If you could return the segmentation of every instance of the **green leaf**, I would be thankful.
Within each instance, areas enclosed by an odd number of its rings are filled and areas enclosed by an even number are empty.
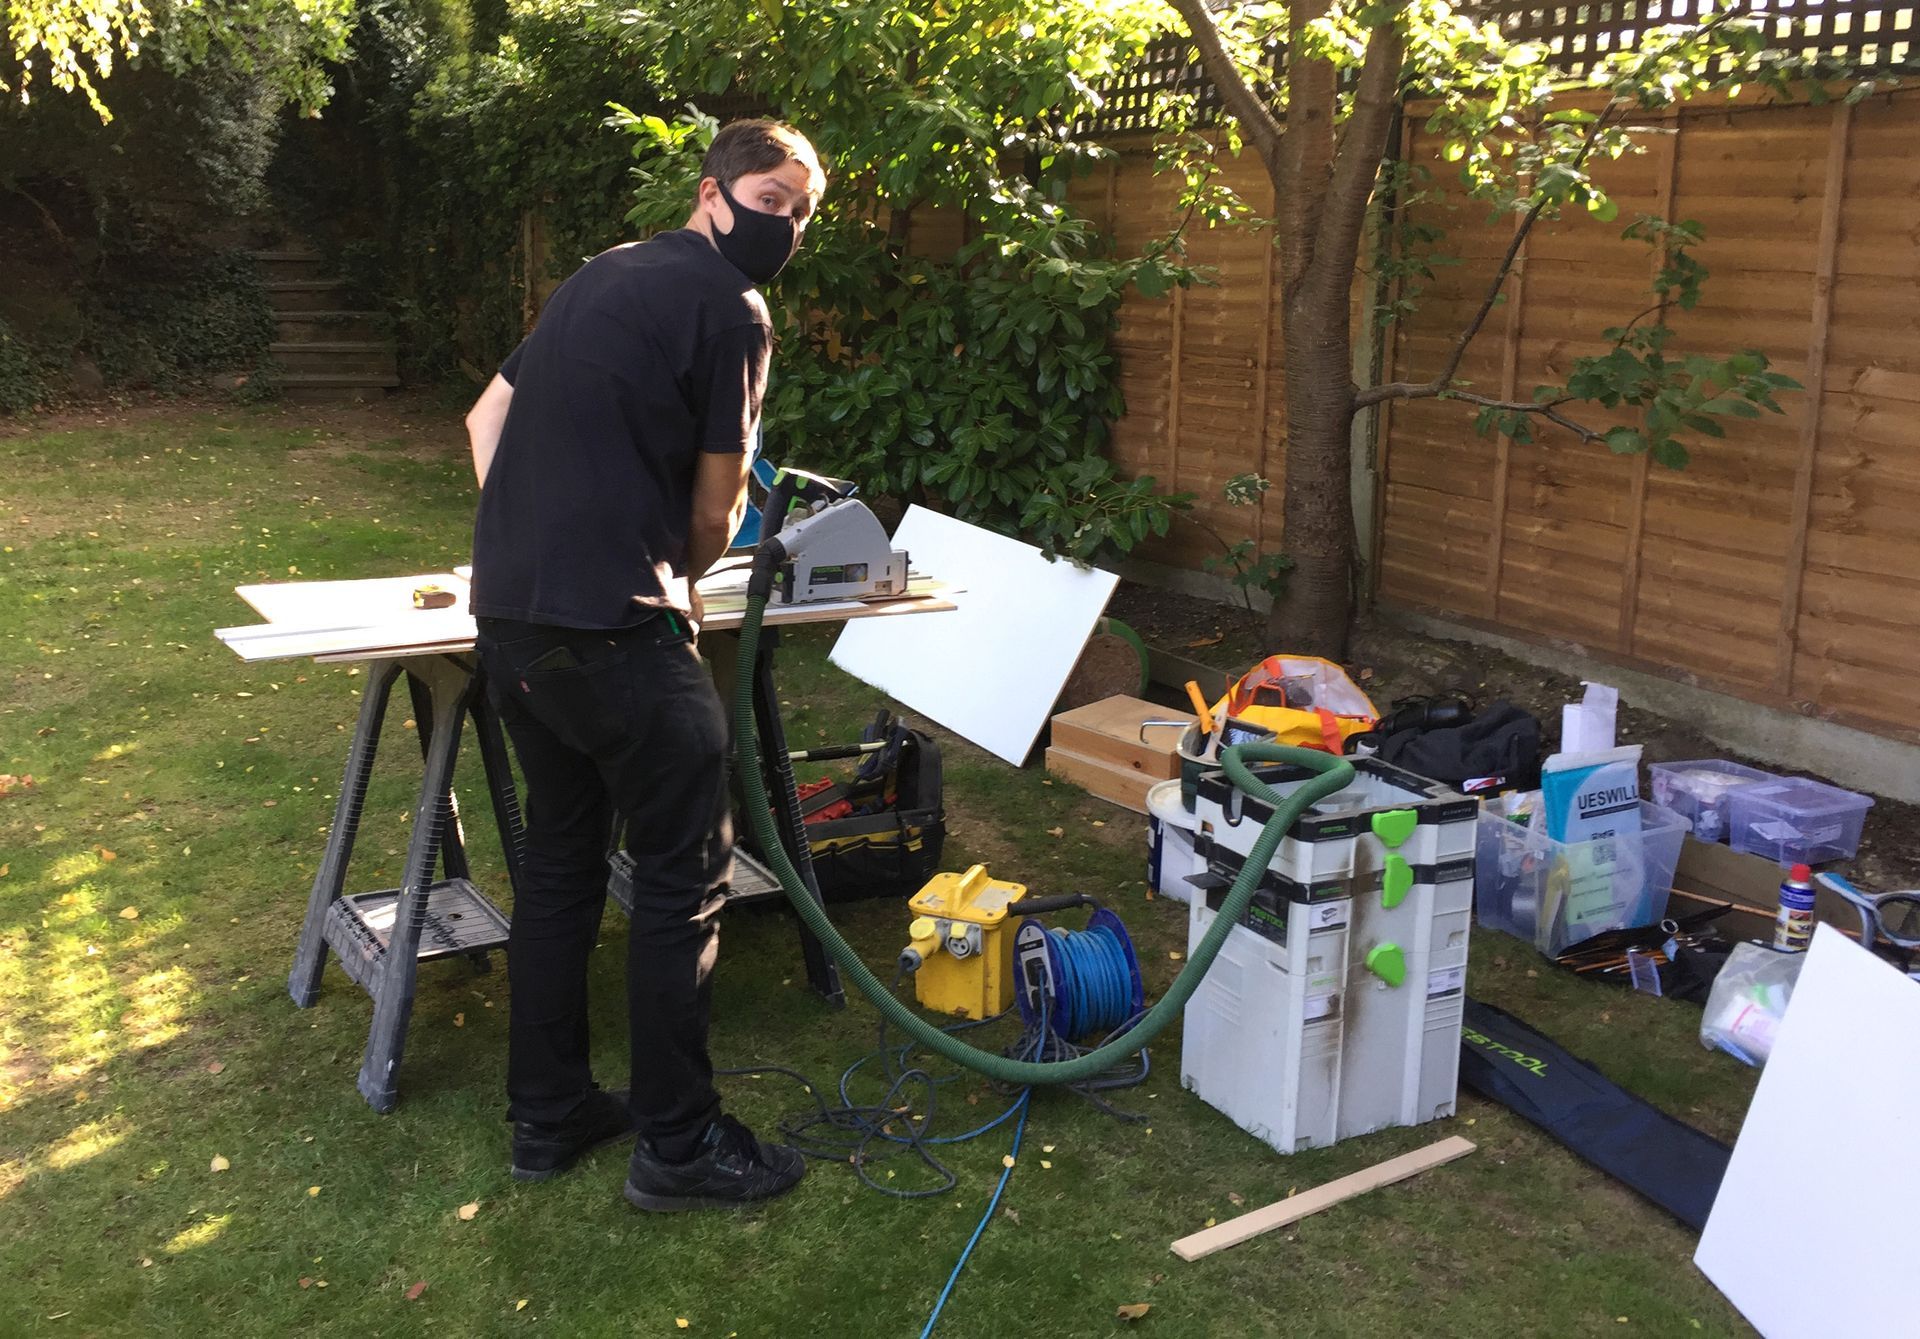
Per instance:
[[[1690,461],[1690,455],[1684,446],[1672,439],[1667,439],[1654,444],[1651,452],[1652,458],[1662,466],[1676,470],[1684,469]]]
[[[1605,440],[1610,450],[1617,454],[1635,454],[1646,450],[1646,442],[1641,432],[1630,427],[1615,427],[1604,434]]]

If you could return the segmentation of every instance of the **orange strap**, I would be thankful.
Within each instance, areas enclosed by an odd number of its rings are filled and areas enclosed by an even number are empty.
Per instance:
[[[1328,709],[1321,707],[1315,709],[1319,719],[1325,750],[1337,757],[1342,756],[1344,749],[1344,737],[1341,731],[1337,717]]]

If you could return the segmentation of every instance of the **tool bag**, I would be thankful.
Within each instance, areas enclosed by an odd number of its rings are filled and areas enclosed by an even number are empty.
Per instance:
[[[1272,731],[1274,743],[1343,754],[1348,736],[1374,731],[1380,715],[1369,698],[1338,664],[1315,657],[1272,654],[1235,681],[1213,711],[1215,716]]]
[[[862,743],[880,743],[883,747],[865,755],[851,783],[807,788],[801,812],[821,896],[831,900],[910,896],[939,870],[945,835],[942,766],[938,744],[926,734],[910,728],[883,711],[862,733]]]

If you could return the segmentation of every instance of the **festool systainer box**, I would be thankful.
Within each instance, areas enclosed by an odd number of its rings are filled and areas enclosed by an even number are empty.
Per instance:
[[[1316,806],[1298,821],[1259,880],[1252,904],[1187,1007],[1182,1068],[1184,1085],[1282,1152],[1317,1147],[1357,1134],[1449,1116],[1454,1109],[1474,866],[1472,855],[1477,801],[1397,769],[1360,759],[1355,785]],[[1190,949],[1206,934],[1271,808],[1239,797],[1222,775],[1202,776],[1197,787],[1196,861],[1205,861],[1190,908]],[[1272,768],[1261,777],[1283,793],[1306,780],[1306,772]]]

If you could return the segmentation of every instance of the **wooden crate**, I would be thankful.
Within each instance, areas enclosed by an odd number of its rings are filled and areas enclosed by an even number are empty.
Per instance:
[[[1195,719],[1190,713],[1162,707],[1128,696],[1115,696],[1053,717],[1049,769],[1054,751],[1144,777],[1149,782],[1176,778],[1179,774],[1178,741],[1183,729]],[[1170,726],[1147,729],[1142,739],[1142,723],[1155,720],[1180,722],[1180,728]]]
[[[1147,791],[1162,779],[1147,775],[1138,770],[1118,764],[1088,757],[1055,746],[1047,748],[1045,756],[1047,772],[1078,785],[1096,797],[1143,815],[1147,813]]]

